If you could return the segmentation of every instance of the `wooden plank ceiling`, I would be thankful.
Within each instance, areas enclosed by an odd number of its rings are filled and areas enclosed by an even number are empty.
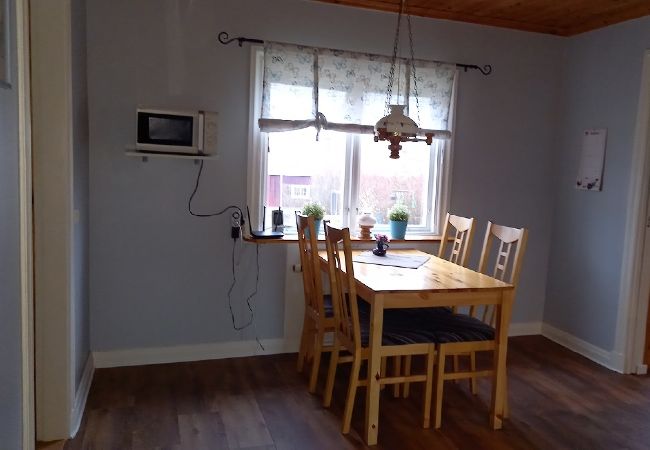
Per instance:
[[[425,17],[458,21],[564,36],[570,36],[650,14],[650,0],[408,0],[408,9],[411,14]],[[394,12],[398,12],[401,0],[315,0],[324,2]]]

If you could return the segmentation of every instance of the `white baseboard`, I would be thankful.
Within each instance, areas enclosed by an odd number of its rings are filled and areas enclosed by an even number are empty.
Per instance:
[[[94,367],[101,368],[182,362],[240,357],[298,352],[299,338],[293,339],[272,339],[262,340],[263,351],[255,340],[175,346],[117,350],[107,351],[93,351]],[[511,324],[509,335],[515,336],[541,334],[542,325],[538,322]]]
[[[262,350],[256,340],[176,346],[103,351],[97,351],[93,352],[95,367],[100,368],[141,365],[195,361],[213,359],[219,359],[250,356],[298,352],[298,342],[288,341],[282,338],[261,340],[264,350]]]
[[[70,437],[74,437],[78,431],[80,426],[89,392],[91,386],[95,368],[93,354],[89,353],[79,385],[76,390],[71,419],[71,424]]]
[[[542,322],[527,322],[525,323],[511,323],[509,329],[508,335],[512,337],[515,336],[540,335],[542,334]]]
[[[632,373],[625,368],[625,357],[622,353],[614,351],[610,351],[610,362],[612,370],[622,373]]]
[[[280,338],[262,340],[263,351],[255,340],[176,346],[132,349],[105,351],[95,351],[86,368],[77,396],[76,408],[80,398],[81,388],[85,386],[86,392],[89,387],[93,368],[102,368],[195,361],[213,359],[218,359],[297,352],[299,344],[298,339],[285,339]],[[510,324],[509,336],[542,335],[553,341],[614,371],[623,372],[621,356],[612,351],[607,351],[552,326],[546,323],[538,322],[528,322]],[[86,387],[84,380],[88,379]]]
[[[609,369],[622,373],[623,369],[619,362],[620,358],[612,351],[607,351],[546,323],[542,324],[542,335],[555,342],[593,361]]]

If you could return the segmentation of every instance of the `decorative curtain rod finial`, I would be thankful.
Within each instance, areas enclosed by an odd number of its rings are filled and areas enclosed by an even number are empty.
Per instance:
[[[492,73],[492,66],[488,64],[489,65],[484,65],[481,69],[480,65],[475,68],[480,71],[482,74],[487,76],[488,75]]]
[[[477,70],[486,76],[491,74],[492,72],[492,66],[488,64],[483,66],[463,64],[457,63],[456,66],[463,69],[465,73],[466,72],[471,69]]]
[[[242,47],[244,42],[247,42],[260,44],[264,44],[263,40],[247,38],[245,37],[241,37],[229,38],[229,33],[223,31],[218,34],[218,40],[222,45],[227,45],[234,41],[238,41],[238,46]]]

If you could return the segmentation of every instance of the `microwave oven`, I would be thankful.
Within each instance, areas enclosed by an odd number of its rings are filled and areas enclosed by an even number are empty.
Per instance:
[[[137,128],[136,149],[140,151],[168,153],[191,154],[216,154],[217,113],[204,111],[190,112],[137,108]]]

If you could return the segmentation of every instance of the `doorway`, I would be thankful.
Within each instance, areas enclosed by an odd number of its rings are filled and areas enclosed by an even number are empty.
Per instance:
[[[32,165],[31,126],[30,53],[30,32],[28,0],[15,0],[12,17],[7,16],[9,25],[15,19],[16,71],[15,87],[18,95],[18,162],[19,184],[19,203],[20,288],[21,369],[22,375],[22,449],[33,450],[35,445],[35,394],[34,371],[34,349],[33,266],[34,256],[33,252]]]
[[[36,434],[39,441],[49,441],[68,438],[74,435],[79,426],[93,372],[88,336],[87,247],[87,190],[84,182],[87,178],[87,127],[85,101],[85,2],[81,0],[29,0],[30,39],[33,170],[34,276]]]
[[[623,373],[646,374],[648,370],[650,321],[649,303],[650,299],[650,49],[644,52],[634,145],[631,180],[628,201],[628,213],[624,252],[615,353],[622,358],[620,366]]]
[[[648,308],[648,317],[646,318],[645,335],[645,352],[643,358],[643,362],[646,366],[650,366],[650,308]]]

